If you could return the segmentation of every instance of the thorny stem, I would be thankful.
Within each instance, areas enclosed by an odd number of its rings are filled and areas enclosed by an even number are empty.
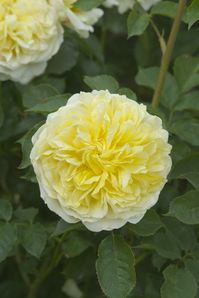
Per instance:
[[[179,1],[175,18],[172,27],[169,37],[166,47],[166,49],[162,57],[161,63],[160,70],[156,86],[152,101],[152,106],[154,109],[158,107],[160,100],[160,98],[165,81],[171,58],[171,57],[176,40],[178,32],[179,32],[180,25],[182,18],[185,6],[186,6],[186,0],[179,0]]]

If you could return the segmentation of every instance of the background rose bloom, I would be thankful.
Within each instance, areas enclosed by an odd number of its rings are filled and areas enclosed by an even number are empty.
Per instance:
[[[32,163],[40,186],[41,196],[50,208],[68,222],[76,222],[80,220],[85,224],[87,228],[94,231],[109,230],[120,227],[127,222],[136,223],[144,216],[145,212],[157,202],[161,190],[166,182],[166,178],[171,166],[171,160],[169,155],[171,147],[168,143],[168,133],[163,129],[160,118],[150,115],[143,104],[139,104],[129,99],[125,96],[111,94],[107,91],[94,91],[90,93],[80,93],[71,97],[67,105],[61,108],[56,112],[49,115],[46,122],[33,137],[33,148],[31,154]]]
[[[23,83],[26,83],[36,76],[40,75],[44,71],[48,61],[58,50],[63,40],[63,30],[57,16],[56,10],[49,4],[47,0],[2,0],[0,7],[0,80],[5,80],[9,79]]]
[[[99,9],[100,8],[95,8],[88,11],[83,11],[79,9],[73,5],[78,1],[76,0],[50,0],[53,5],[57,10],[60,17],[60,19],[64,24],[66,26],[72,29],[77,32],[80,36],[86,38],[89,36],[89,32],[93,32],[94,30],[93,26],[99,19],[103,14],[103,10]]]
[[[123,13],[130,9],[132,9],[136,3],[136,1],[134,0],[106,0],[104,4],[106,7],[110,7],[117,6],[120,13]],[[138,3],[146,10],[151,9],[149,8],[162,0],[137,0]]]

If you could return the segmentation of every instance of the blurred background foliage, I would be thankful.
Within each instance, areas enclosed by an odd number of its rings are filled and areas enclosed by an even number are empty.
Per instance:
[[[81,39],[71,31],[66,30],[64,43],[57,55],[52,58],[44,75],[25,86],[8,81],[1,83],[0,92],[0,268],[0,298],[46,297],[99,298],[108,296],[112,298],[189,298],[199,297],[199,137],[199,28],[198,24],[199,14],[199,0],[188,2],[177,39],[165,85],[161,95],[160,106],[155,111],[151,109],[151,101],[158,75],[162,53],[160,43],[163,51],[176,13],[177,1],[163,1],[154,6],[150,12],[130,12],[120,15],[116,9],[105,9],[105,14],[95,27],[95,32],[87,39]],[[161,194],[158,204],[146,214],[142,221],[136,225],[129,224],[111,234],[107,232],[95,233],[89,232],[80,224],[69,225],[61,220],[47,208],[40,198],[38,186],[29,159],[32,135],[46,118],[47,114],[56,110],[65,103],[71,94],[92,89],[108,89],[112,92],[124,94],[133,99],[148,105],[150,111],[161,117],[165,127],[170,133],[170,142],[173,146],[172,154],[173,166],[168,182]],[[156,28],[160,35],[158,40]]]

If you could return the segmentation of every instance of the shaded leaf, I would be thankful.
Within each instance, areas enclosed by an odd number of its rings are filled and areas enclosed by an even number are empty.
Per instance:
[[[126,95],[128,98],[136,101],[137,100],[137,96],[136,95],[131,89],[127,88],[121,88],[118,90],[118,94],[122,95]]]
[[[186,179],[197,189],[199,189],[199,154],[192,154],[176,163],[172,169],[171,174],[170,172],[169,178],[174,179]]]
[[[75,43],[68,39],[64,41],[58,53],[50,60],[48,64],[47,71],[49,73],[58,75],[62,74],[71,69],[76,65],[78,59],[79,53],[77,46]]]
[[[188,7],[186,13],[186,20],[188,24],[189,30],[193,25],[193,24],[197,22],[199,19],[199,0],[193,0],[189,6]]]
[[[92,9],[97,7],[102,4],[105,0],[91,0],[93,1],[87,0],[77,0],[74,5],[78,8],[84,11],[88,11]]]
[[[178,83],[178,85],[182,93],[183,92],[184,93],[195,87],[199,84],[199,57],[193,57],[186,55],[184,55],[179,57],[175,60],[174,69],[174,73]]]
[[[31,208],[23,208],[25,209],[20,208],[14,211],[14,215],[15,219],[19,220],[21,222],[27,222],[32,224],[35,218],[38,213],[38,209],[30,207]]]
[[[181,118],[183,117],[176,119],[171,125],[169,129],[170,129],[171,132],[175,134],[181,139],[185,141],[194,146],[199,146],[199,138],[195,137],[198,135],[199,127],[199,119],[192,117]]]
[[[81,228],[81,224],[79,223],[74,224],[70,224],[61,219],[62,220],[59,220],[57,224],[54,233],[53,231],[53,236],[58,236],[63,234],[77,229],[77,230]]]
[[[195,112],[199,112],[199,91],[193,91],[189,93],[182,96],[181,98],[174,107],[176,111],[186,111],[186,110]]]
[[[113,93],[118,91],[119,87],[119,85],[116,79],[111,76],[107,75],[100,75],[98,76],[92,77],[86,76],[84,77],[84,81],[86,85],[88,85],[91,89],[96,90],[108,90]]]
[[[22,160],[18,168],[21,169],[27,168],[31,164],[30,159],[30,155],[32,148],[32,140],[31,142],[32,137],[34,134],[39,128],[43,123],[44,122],[39,122],[41,123],[38,123],[31,129],[19,140],[18,139],[18,143],[20,143],[22,148]]]
[[[34,106],[27,110],[27,111],[31,112],[35,112],[45,114],[51,113],[57,111],[61,106],[65,106],[70,96],[70,94],[65,94],[61,95],[58,95],[47,98],[41,103]]]
[[[12,206],[10,202],[8,201],[10,200],[1,199],[0,202],[0,219],[2,219],[8,221],[11,219],[12,215]]]
[[[23,105],[27,108],[30,108],[35,105],[43,102],[47,98],[51,96],[54,96],[59,94],[58,90],[51,85],[45,83],[39,84],[34,84],[32,83],[24,86],[20,86],[20,90],[22,94]]]
[[[45,230],[43,226],[41,224],[37,223],[38,224],[30,225],[29,225],[24,228],[21,241],[24,248],[27,252],[36,257],[39,258],[45,247],[47,239],[47,235]]]
[[[161,297],[164,298],[195,298],[195,297],[197,290],[197,285],[195,279],[191,273],[185,268],[177,268],[179,267],[173,265],[169,265],[163,272],[165,280],[162,286],[161,291]]]
[[[92,246],[93,246],[93,244],[90,239],[89,239],[87,234],[81,232],[73,231],[74,232],[70,232],[63,244],[62,247],[64,254],[68,257],[74,257],[79,255],[85,251],[88,248]]]
[[[16,229],[14,225],[9,223],[4,223],[6,224],[0,224],[0,262],[1,262],[7,258],[13,249],[15,244],[17,240],[17,236]]]
[[[166,1],[158,3],[151,9],[151,14],[154,15],[158,15],[170,17],[170,18],[174,18],[176,14],[178,4],[170,1]]]
[[[138,223],[134,225],[130,225],[131,229],[137,233],[138,235],[145,236],[149,236],[155,234],[162,226],[162,224],[159,217],[156,212],[152,209],[148,211],[147,212],[142,220]]]
[[[190,191],[185,194],[174,199],[170,204],[168,215],[176,217],[179,221],[181,221],[186,224],[199,224],[199,192],[197,191]]]
[[[170,109],[172,109],[175,104],[178,100],[179,95],[179,91],[176,80],[170,73],[167,73],[166,79],[164,87],[162,91],[161,99],[161,103],[166,107]],[[154,90],[155,88],[159,72],[159,68],[157,67],[151,67],[147,68],[140,68],[137,74],[135,79],[137,84],[143,86],[150,88]]]

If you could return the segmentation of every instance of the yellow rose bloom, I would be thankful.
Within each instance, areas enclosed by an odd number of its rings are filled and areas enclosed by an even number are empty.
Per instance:
[[[58,50],[63,40],[63,29],[59,21],[56,9],[49,4],[48,0],[1,0],[0,7],[0,80],[5,80],[10,79],[22,83],[26,83],[36,76],[37,76],[44,72],[47,62]]]
[[[123,226],[126,222],[135,223],[141,220],[147,210],[157,202],[159,194],[166,182],[171,166],[171,159],[169,155],[171,147],[168,143],[168,132],[162,128],[162,122],[160,118],[150,115],[146,110],[146,106],[129,99],[125,96],[115,94],[111,94],[107,91],[94,91],[90,93],[82,92],[71,97],[66,106],[62,107],[56,112],[49,115],[46,122],[36,133],[33,137],[33,148],[31,154],[31,159],[40,187],[41,195],[48,207],[69,223],[81,221],[89,229],[93,231],[110,230]]]
[[[89,33],[94,31],[93,25],[96,23],[103,14],[103,10],[102,10],[98,8],[91,9],[90,11],[83,11],[75,7],[74,3],[75,4],[78,0],[50,0],[52,5],[55,7],[59,15],[60,19],[66,27],[68,27],[72,29],[78,33],[81,37],[86,38],[89,36]]]

